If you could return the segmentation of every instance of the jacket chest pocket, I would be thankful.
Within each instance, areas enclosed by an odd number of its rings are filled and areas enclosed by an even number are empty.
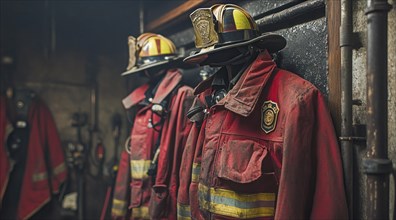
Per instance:
[[[268,151],[266,147],[254,141],[250,140],[230,140],[224,144],[226,145],[221,146],[219,150],[218,160],[217,158],[218,171],[217,176],[224,179],[239,183],[250,183],[260,178],[263,174],[263,169],[267,168],[263,167],[263,162],[267,155]]]

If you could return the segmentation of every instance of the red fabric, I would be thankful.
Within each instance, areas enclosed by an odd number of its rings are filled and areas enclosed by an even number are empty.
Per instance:
[[[192,93],[192,89],[185,87],[180,87],[175,97],[172,99],[169,119],[165,122],[161,140],[161,151],[159,157],[158,169],[155,184],[153,187],[153,198],[158,198],[160,193],[161,192],[155,192],[162,187],[167,188],[169,194],[166,200],[166,204],[161,207],[154,207],[158,205],[161,206],[161,203],[151,203],[154,205],[150,209],[156,208],[157,209],[166,210],[166,215],[162,216],[162,219],[176,219],[177,213],[177,190],[179,186],[179,173],[182,156],[189,131],[190,131],[191,125],[186,116],[187,111],[190,107],[193,99]],[[153,219],[156,216],[152,216]]]
[[[112,219],[120,220],[129,219],[130,213],[128,210],[129,199],[130,193],[130,189],[129,184],[131,180],[129,159],[129,155],[126,151],[122,151],[120,159],[119,164],[113,196],[112,209],[111,213]]]
[[[0,204],[0,208],[1,206],[2,201],[6,188],[6,187],[8,180],[8,174],[10,171],[10,166],[5,148],[4,143],[5,143],[7,138],[6,135],[7,118],[6,111],[6,98],[1,96],[0,97],[0,143],[2,143],[2,145],[0,151],[0,193],[1,199]]]
[[[29,110],[29,119],[30,133],[26,165],[21,192],[21,196],[18,206],[17,219],[27,219],[36,212],[46,203],[50,200],[51,193],[55,193],[59,191],[60,184],[64,182],[67,176],[67,172],[63,152],[55,123],[49,110],[43,102],[36,100],[31,103]],[[5,146],[0,149],[1,160],[0,162],[1,172],[1,187],[2,197],[7,184],[9,164],[10,162],[6,156]],[[32,177],[47,172],[44,156],[45,152],[49,154],[50,161],[49,161],[52,172],[51,179],[53,192],[50,192],[49,181],[47,177],[37,180]],[[5,140],[3,127],[5,122],[5,101],[2,97],[1,110],[1,127],[0,131],[1,141]]]
[[[192,197],[190,197],[190,193],[189,191],[191,185],[198,184],[193,182],[191,177],[192,173],[193,165],[194,162],[200,161],[201,157],[195,156],[195,152],[201,150],[200,145],[197,143],[200,132],[201,134],[205,131],[200,130],[206,126],[195,123],[191,129],[190,133],[188,137],[188,141],[185,147],[183,154],[180,171],[180,180],[177,199],[178,204],[182,206],[188,206],[192,204],[196,205],[195,209],[191,209],[191,211],[198,211],[199,209],[198,204],[198,200],[196,196],[197,195],[196,191],[191,193]],[[198,216],[195,213],[194,216]],[[190,201],[191,198],[191,202]]]
[[[348,215],[343,180],[342,167],[339,148],[329,112],[324,98],[312,84],[292,73],[280,69],[276,70],[276,65],[267,52],[262,52],[245,72],[231,91],[217,104],[208,109],[209,113],[205,118],[201,134],[194,129],[187,141],[182,167],[191,167],[190,162],[201,162],[201,167],[199,175],[199,183],[217,189],[224,189],[243,194],[270,193],[275,193],[277,200],[273,205],[275,209],[275,215],[271,217],[264,217],[260,219],[347,219]],[[200,208],[206,204],[197,205],[199,196],[197,192],[198,184],[191,183],[189,187],[184,185],[179,188],[178,202],[182,205],[190,206],[192,219],[234,219],[221,215],[217,215]],[[262,118],[262,107],[267,100],[277,103],[279,110],[274,131],[267,133],[261,128]],[[200,93],[197,98],[203,103],[205,96],[211,94],[210,82],[203,82],[195,89],[195,93]],[[181,183],[188,184],[191,177],[191,171],[180,173]],[[191,155],[194,151],[193,161]]]
[[[142,207],[149,207],[150,219],[176,219],[176,197],[178,185],[179,173],[181,158],[187,136],[191,127],[191,123],[186,119],[185,115],[190,106],[193,99],[192,89],[186,86],[178,87],[175,94],[172,94],[169,107],[170,112],[163,125],[162,134],[160,142],[160,152],[158,160],[158,168],[155,182],[151,181],[151,177],[137,178],[132,178],[130,184],[130,198],[129,207],[133,215],[134,209],[138,209]],[[130,160],[140,161],[141,160],[151,160],[154,153],[155,147],[159,133],[152,128],[148,127],[149,120],[152,116],[151,108],[152,104],[144,107],[137,105],[138,109],[131,134],[131,151]],[[153,103],[159,103],[169,94],[170,94],[181,80],[181,72],[174,70],[169,70],[164,78],[160,83],[156,93],[153,99]],[[140,101],[130,101],[136,104],[145,98],[144,93],[148,87],[146,84],[131,93],[140,95],[128,95]],[[153,124],[160,122],[160,117],[155,114],[153,116]],[[131,219],[140,219],[133,217]],[[133,169],[131,172],[133,177]]]

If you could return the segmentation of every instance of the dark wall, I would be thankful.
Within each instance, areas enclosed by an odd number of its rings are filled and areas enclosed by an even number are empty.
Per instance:
[[[93,147],[101,138],[106,149],[105,175],[108,174],[110,160],[114,155],[115,146],[112,133],[112,115],[118,113],[122,115],[123,128],[118,153],[120,153],[127,133],[126,128],[130,126],[126,119],[121,99],[127,95],[126,80],[119,75],[126,69],[128,58],[127,35],[136,35],[138,30],[137,8],[135,2],[130,1],[7,1],[1,0],[1,43],[0,52],[1,56],[11,56],[14,60],[13,68],[2,68],[2,91],[5,86],[12,86],[20,88],[28,88],[36,92],[48,105],[54,117],[61,139],[64,143],[77,140],[75,128],[71,126],[73,112],[84,112],[91,116],[90,96],[94,81],[98,82],[98,128],[93,139]],[[86,213],[86,219],[99,219],[106,191],[106,184],[105,179],[96,179],[87,174]],[[84,144],[89,143],[88,135],[92,122],[82,128]],[[96,174],[97,169],[90,160],[90,173]]]

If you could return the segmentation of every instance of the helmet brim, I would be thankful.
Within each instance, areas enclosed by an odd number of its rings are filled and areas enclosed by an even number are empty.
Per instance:
[[[205,65],[210,64],[210,55],[218,54],[225,51],[225,50],[242,46],[253,44],[258,47],[263,49],[267,49],[269,53],[273,53],[282,50],[286,45],[286,39],[282,36],[277,34],[271,33],[265,33],[253,39],[246,41],[229,44],[207,49],[201,49],[198,53],[191,55],[182,60],[186,63],[193,64],[203,64]]]
[[[184,57],[179,56],[168,60],[156,62],[154,63],[144,64],[137,67],[136,66],[125,72],[121,73],[121,76],[124,76],[137,73],[142,71],[151,69],[155,68],[159,68],[161,67],[163,69],[168,68],[178,63],[182,64],[183,63],[182,61]]]

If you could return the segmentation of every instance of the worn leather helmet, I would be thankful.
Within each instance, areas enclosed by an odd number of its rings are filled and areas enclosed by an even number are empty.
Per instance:
[[[122,76],[127,75],[149,69],[155,67],[166,67],[166,65],[171,63],[174,61],[181,60],[182,58],[178,56],[175,46],[172,41],[165,37],[161,35],[152,33],[145,33],[140,35],[137,39],[131,36],[128,37],[129,53],[129,63],[127,69],[127,71],[121,74]]]
[[[220,52],[223,52],[228,49],[252,44],[259,48],[266,49],[271,53],[281,50],[286,46],[286,39],[279,35],[272,33],[260,33],[256,23],[250,14],[245,10],[237,5],[229,4],[216,4],[209,8],[201,8],[194,11],[190,16],[194,28],[195,36],[195,47],[202,50],[184,59],[184,62],[197,64],[210,63],[209,55]]]

